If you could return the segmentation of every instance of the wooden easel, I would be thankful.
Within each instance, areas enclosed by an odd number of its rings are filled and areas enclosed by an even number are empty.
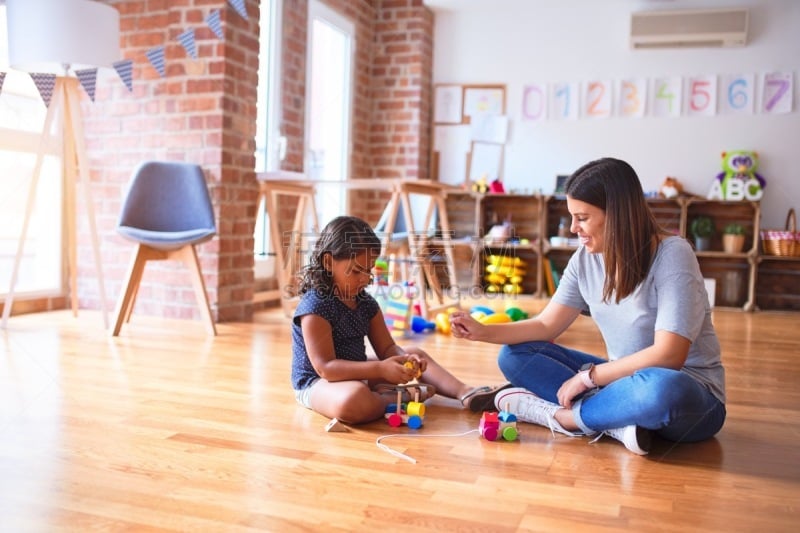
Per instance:
[[[108,315],[97,231],[88,178],[88,160],[80,110],[78,79],[71,77],[56,77],[53,95],[45,118],[43,131],[37,155],[30,187],[22,230],[13,267],[9,291],[5,301],[2,320],[2,329],[6,327],[13,303],[16,284],[39,180],[48,138],[57,115],[61,117],[61,130],[63,142],[62,167],[68,262],[72,314],[77,316],[78,306],[77,282],[78,276],[77,267],[76,187],[80,182],[84,196],[84,201],[89,223],[99,287],[100,304],[102,309],[105,328],[109,326]]]
[[[445,202],[446,188],[436,182],[400,180],[352,180],[338,184],[349,189],[387,189],[392,192],[387,208],[389,214],[383,236],[382,256],[387,257],[398,216],[402,208],[408,231],[408,256],[405,260],[420,267],[411,269],[415,284],[420,288],[420,306],[423,318],[428,319],[443,309],[459,304],[445,302],[444,294],[435,272],[433,263],[426,252],[430,237],[415,230],[410,197],[411,194],[429,197],[424,224],[426,230],[430,226],[434,213],[438,213],[443,236],[441,243],[444,249],[451,286],[457,286],[454,264],[454,255]],[[297,300],[288,294],[299,266],[297,261],[304,233],[320,230],[314,199],[319,183],[303,179],[303,174],[287,172],[268,173],[260,182],[260,196],[271,219],[270,236],[276,259],[276,268],[279,287],[276,297],[280,300],[285,316],[291,317]],[[287,247],[284,250],[284,241],[277,221],[280,216],[279,207],[281,197],[296,198],[298,203]],[[429,302],[426,286],[430,287],[439,304],[433,307]],[[310,217],[313,226],[308,228],[307,221]]]
[[[263,200],[268,215],[271,219],[270,224],[270,239],[276,258],[276,269],[279,286],[277,295],[286,316],[291,317],[297,300],[288,293],[294,285],[293,279],[298,269],[298,254],[301,249],[304,233],[311,231],[320,231],[315,202],[315,187],[313,182],[287,181],[279,180],[265,180],[260,182],[260,201]],[[280,216],[279,207],[281,198],[296,198],[297,204],[295,215],[289,237],[288,246],[284,249],[284,243],[278,222]],[[312,225],[311,229],[306,226],[307,217],[311,217]]]
[[[450,287],[457,287],[453,248],[445,201],[446,191],[442,185],[435,182],[398,180],[395,184],[387,209],[388,217],[383,242],[382,255],[386,256],[389,249],[400,209],[402,210],[408,233],[409,259],[416,268],[412,268],[414,281],[420,292],[419,302],[422,317],[429,319],[437,313],[452,306],[458,306],[457,302],[445,302],[444,293],[427,250],[430,239],[425,231],[416,231],[411,204],[411,194],[427,197],[428,203],[423,225],[424,230],[429,229],[434,214],[438,212],[439,222],[442,232],[441,244],[444,249]],[[427,287],[432,291],[438,305],[432,306],[429,302]]]

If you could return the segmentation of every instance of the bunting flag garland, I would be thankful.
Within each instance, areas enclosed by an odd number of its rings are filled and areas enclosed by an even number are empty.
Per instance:
[[[54,93],[57,75],[48,73],[29,73],[43,101],[48,109]],[[97,83],[98,67],[75,71],[76,76],[92,102],[95,102]],[[118,76],[127,88],[129,92],[133,92],[133,72],[134,60],[130,59],[115,61],[112,65]],[[166,77],[165,46],[161,45],[148,49],[145,54],[150,63],[162,78]],[[194,27],[188,29],[178,35],[177,39],[190,57],[194,60],[198,60],[198,53]],[[224,30],[222,24],[221,9],[212,9],[205,18],[205,22],[218,39],[224,40]],[[249,20],[246,5],[246,0],[226,0],[243,19]],[[7,72],[0,72],[0,95],[2,92]]]
[[[92,68],[91,69],[79,70],[75,71],[76,75],[87,94],[94,103],[95,99],[96,84],[98,68]]]
[[[246,20],[248,20],[248,16],[245,4],[245,0],[227,0],[234,8],[237,12],[241,16]]]
[[[161,77],[165,77],[165,50],[163,45],[160,45],[147,50],[146,55],[152,65],[157,71]]]
[[[49,107],[53,94],[57,75],[49,73],[29,73],[47,108]]]
[[[221,22],[220,11],[215,9],[211,11],[208,15],[205,20],[207,24],[210,28],[215,34],[220,39],[224,40],[224,33],[222,29]]]
[[[178,39],[186,51],[193,59],[197,60],[198,58],[196,47],[194,28],[189,28],[178,36]]]
[[[130,59],[125,59],[113,63],[113,66],[119,76],[127,87],[129,91],[132,91],[132,77],[133,61]]]

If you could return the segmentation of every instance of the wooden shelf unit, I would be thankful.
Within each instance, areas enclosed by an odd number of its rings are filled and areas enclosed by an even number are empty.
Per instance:
[[[481,194],[460,190],[450,190],[447,195],[446,202],[456,260],[458,288],[472,292],[483,292],[487,285],[484,279],[487,255],[501,255],[520,258],[526,262],[526,273],[522,285],[524,294],[542,296],[543,282],[541,263],[542,255],[541,235],[544,227],[544,197],[539,195],[497,194]],[[521,242],[493,242],[485,239],[492,226],[508,221],[513,227],[512,238]]]
[[[446,202],[452,233],[452,243],[456,250],[456,276],[460,290],[480,291],[484,289],[485,257],[490,254],[520,257],[527,262],[527,272],[523,282],[523,293],[545,298],[548,294],[545,273],[545,261],[560,274],[576,248],[569,246],[551,246],[549,237],[557,235],[560,218],[569,216],[564,198],[544,195],[485,194],[452,190],[447,195]],[[800,258],[779,258],[763,255],[759,243],[761,209],[759,202],[741,201],[721,201],[690,197],[681,197],[674,199],[652,198],[647,200],[660,224],[673,233],[693,241],[689,229],[692,219],[702,215],[711,217],[717,228],[709,251],[696,252],[702,273],[716,282],[715,300],[716,306],[736,308],[751,311],[757,309],[800,309],[800,297],[794,288],[800,276]],[[739,253],[725,253],[722,248],[722,228],[733,221],[744,226],[747,236],[744,250]],[[485,239],[492,226],[504,222],[509,217],[514,229],[513,237],[529,240],[526,244],[494,243]]]
[[[800,311],[800,290],[796,287],[800,286],[800,257],[794,256],[778,256],[762,254],[757,257],[757,280],[755,288],[755,302],[757,310],[785,310]]]

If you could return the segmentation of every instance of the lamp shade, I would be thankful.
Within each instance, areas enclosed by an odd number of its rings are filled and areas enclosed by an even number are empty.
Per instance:
[[[114,62],[120,59],[119,13],[114,7],[91,0],[6,0],[6,9],[8,32],[9,65],[13,68],[24,71],[66,75],[65,69],[80,69],[98,67],[111,67]]]

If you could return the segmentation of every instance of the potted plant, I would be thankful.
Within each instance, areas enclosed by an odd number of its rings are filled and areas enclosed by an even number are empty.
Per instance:
[[[743,249],[745,241],[745,230],[743,225],[738,223],[733,222],[726,225],[723,231],[722,241],[723,243],[723,248],[726,253],[740,253]]]
[[[715,227],[713,221],[708,216],[700,216],[692,220],[690,230],[695,239],[696,251],[706,251],[710,249],[710,240],[715,231]]]

